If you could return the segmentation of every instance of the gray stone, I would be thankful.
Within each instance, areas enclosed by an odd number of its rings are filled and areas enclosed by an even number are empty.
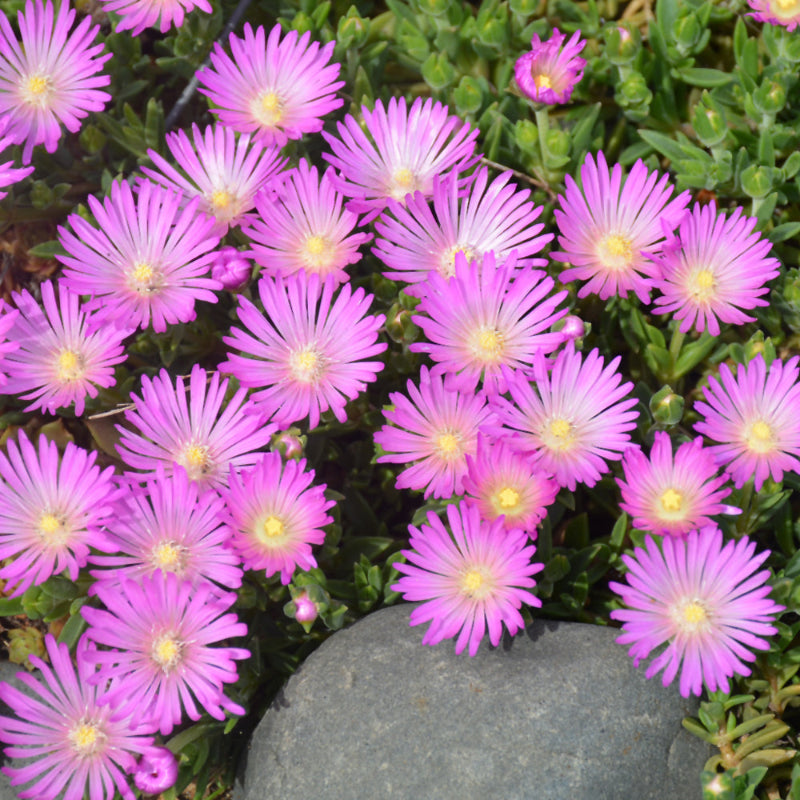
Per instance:
[[[233,800],[397,798],[412,800],[463,800],[491,798],[545,800],[693,800],[701,798],[699,775],[710,750],[681,727],[681,718],[694,713],[698,705],[633,668],[625,648],[613,642],[619,631],[590,625],[541,621],[496,649],[483,643],[477,657],[456,656],[452,639],[431,648],[420,644],[425,626],[408,627],[409,604],[378,611],[327,640],[291,678],[256,729]]]

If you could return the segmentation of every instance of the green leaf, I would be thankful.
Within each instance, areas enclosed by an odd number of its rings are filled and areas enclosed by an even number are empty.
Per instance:
[[[711,88],[723,86],[729,83],[733,78],[732,74],[713,69],[689,67],[675,71],[683,81],[691,85],[706,88]]]
[[[638,132],[641,138],[646,142],[654,149],[672,161],[680,161],[685,158],[685,154],[682,148],[676,141],[665,135],[651,130],[640,130]]]
[[[67,644],[70,649],[74,648],[87,626],[86,622],[80,613],[76,613],[65,623],[58,637],[58,642]]]
[[[4,597],[0,598],[0,616],[16,616],[24,613],[24,608],[22,595],[17,597]]]

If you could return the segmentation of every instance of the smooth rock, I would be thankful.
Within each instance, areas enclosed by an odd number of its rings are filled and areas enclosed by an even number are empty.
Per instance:
[[[700,773],[710,750],[681,727],[681,718],[696,712],[697,701],[681,698],[675,685],[667,688],[633,667],[625,648],[613,642],[619,631],[591,625],[542,621],[495,649],[484,643],[476,657],[455,656],[453,639],[432,647],[420,645],[425,626],[408,627],[409,604],[378,611],[328,639],[291,678],[256,729],[233,800],[401,798],[411,800],[529,799],[537,800],[700,800]]]

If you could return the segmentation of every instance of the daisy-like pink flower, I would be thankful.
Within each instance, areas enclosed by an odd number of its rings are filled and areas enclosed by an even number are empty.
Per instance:
[[[151,321],[155,332],[166,331],[167,325],[195,320],[195,301],[217,302],[214,291],[221,289],[221,283],[207,276],[220,236],[213,234],[214,219],[197,212],[199,197],[186,204],[181,195],[147,181],[141,184],[137,198],[126,182],[115,182],[103,203],[89,195],[88,204],[99,226],[95,227],[75,213],[67,218],[74,232],[58,226],[59,239],[67,254],[56,256],[65,266],[65,281],[74,292],[94,296],[87,308],[101,309],[102,319],[123,320],[145,329]]]
[[[781,25],[786,27],[789,32],[794,31],[800,24],[800,0],[748,0],[748,4],[753,11],[750,15],[758,21],[776,25]]]
[[[489,437],[479,434],[476,456],[466,455],[468,471],[463,481],[467,504],[476,506],[485,522],[492,522],[502,516],[505,530],[518,529],[524,530],[534,540],[537,535],[536,528],[547,513],[547,508],[554,502],[560,488],[557,482],[534,466],[530,456],[513,450],[504,440],[494,441]]]
[[[19,311],[7,305],[4,301],[0,300],[0,389],[4,388],[7,382],[6,367],[4,362],[8,354],[13,352],[19,348],[19,341],[15,338],[10,338],[9,335],[15,324],[19,316]]]
[[[100,666],[92,681],[100,685],[113,681],[105,700],[113,707],[131,711],[134,723],[155,725],[164,736],[182,721],[184,711],[191,720],[198,720],[202,716],[197,704],[215,719],[224,720],[226,711],[241,715],[246,711],[224,695],[224,684],[237,681],[236,660],[248,658],[251,653],[241,648],[211,646],[223,640],[246,635],[248,626],[239,622],[235,614],[223,614],[236,600],[235,593],[221,593],[209,584],[194,585],[189,581],[183,581],[174,573],[157,571],[138,582],[126,580],[114,585],[102,582],[95,585],[95,590],[106,609],[83,606],[81,613],[89,625],[86,637],[112,650],[88,650],[85,659]]]
[[[227,546],[228,532],[224,524],[225,506],[220,496],[213,490],[201,490],[196,481],[189,481],[185,470],[176,466],[170,476],[165,475],[163,468],[158,468],[156,479],[147,481],[146,488],[127,484],[114,506],[113,518],[106,524],[107,534],[115,546],[115,555],[92,555],[88,560],[102,568],[91,573],[97,580],[115,583],[125,579],[137,580],[158,570],[172,572],[195,585],[210,581],[231,589],[241,587],[242,575],[239,557]]]
[[[562,487],[574,490],[579,482],[592,487],[609,468],[607,461],[618,460],[630,444],[629,431],[635,428],[638,411],[632,409],[637,401],[631,394],[633,383],[623,383],[618,368],[620,356],[606,365],[596,348],[584,358],[570,346],[559,353],[549,375],[543,366],[537,370],[540,374],[532,385],[520,373],[510,377],[508,383],[511,400],[493,395],[491,402],[503,427],[518,432],[511,442],[514,447],[534,455],[536,467],[554,476]]]
[[[158,27],[161,33],[166,33],[173,25],[176,29],[182,26],[185,14],[197,8],[207,13],[211,13],[213,9],[207,0],[101,0],[105,13],[117,13],[123,18],[116,26],[116,31],[131,30],[132,36],[137,36],[149,27]]]
[[[18,41],[5,14],[0,15],[0,117],[7,117],[10,121],[6,134],[14,144],[24,144],[23,163],[30,163],[34,145],[44,144],[47,152],[54,152],[62,134],[61,123],[72,133],[77,132],[88,112],[101,112],[112,96],[99,88],[110,84],[110,75],[99,74],[110,53],[103,54],[104,44],[92,45],[100,25],[91,26],[91,16],[86,16],[70,34],[77,13],[68,2],[62,2],[56,15],[52,1],[28,0],[23,11],[18,12],[20,37]]]
[[[622,460],[625,480],[617,478],[622,494],[621,508],[633,516],[633,527],[661,534],[680,536],[701,527],[714,525],[710,517],[717,514],[739,514],[740,509],[726,505],[721,502],[732,490],[725,486],[727,475],[719,475],[718,467],[710,450],[702,447],[702,437],[680,445],[674,455],[670,438],[666,432],[656,432],[649,459],[637,447],[626,450]]]
[[[654,314],[674,313],[675,319],[681,321],[680,331],[686,332],[692,329],[718,336],[720,332],[719,322],[740,325],[756,319],[742,311],[769,304],[762,296],[770,291],[765,284],[779,275],[780,264],[776,258],[767,257],[772,243],[753,230],[757,222],[756,217],[742,217],[741,206],[730,216],[717,212],[713,202],[704,206],[697,204],[681,223],[676,236],[665,245],[660,255],[653,258],[662,273],[653,285],[664,295],[656,298]]]
[[[268,444],[275,429],[246,397],[246,390],[240,387],[226,404],[225,399],[229,381],[215,371],[209,375],[199,365],[195,365],[190,375],[188,389],[182,377],[176,378],[175,385],[165,369],[156,378],[142,377],[141,397],[131,394],[135,409],[125,411],[126,422],[138,432],[117,425],[121,436],[118,450],[123,461],[132,468],[145,472],[135,478],[156,477],[159,466],[172,475],[174,464],[183,467],[191,480],[207,487],[218,488],[226,484],[230,465],[238,469],[254,464],[260,457],[259,451]]]
[[[462,254],[457,256],[455,275],[448,280],[437,272],[431,273],[424,296],[412,318],[429,341],[410,344],[411,351],[428,353],[435,363],[432,375],[446,374],[448,387],[471,392],[482,378],[486,394],[505,392],[507,379],[517,369],[531,369],[537,353],[546,354],[555,350],[564,340],[563,334],[551,330],[554,323],[567,313],[568,308],[557,308],[567,294],[566,290],[550,295],[555,282],[536,270],[517,270],[514,257],[497,267],[494,254],[489,251],[480,263],[468,263]]]
[[[316,167],[311,167],[302,159],[297,168],[287,173],[281,186],[274,192],[261,193],[255,199],[258,215],[248,217],[249,225],[243,226],[243,231],[252,241],[251,256],[265,268],[267,274],[281,274],[285,276],[301,270],[326,276],[333,275],[339,283],[349,280],[345,267],[361,259],[360,246],[372,237],[366,232],[352,233],[358,222],[357,215],[343,208],[343,195],[336,190],[331,179],[332,169],[327,170],[320,178]]]
[[[739,488],[752,479],[757,492],[770,475],[776,482],[782,479],[784,471],[800,472],[800,397],[798,355],[784,362],[776,358],[767,370],[763,356],[759,354],[748,364],[738,364],[736,378],[726,363],[720,365],[719,379],[712,376],[704,390],[705,402],[697,401],[694,408],[703,418],[694,425],[696,431],[717,443],[710,448],[718,464],[723,465]]]
[[[77,672],[66,644],[57,644],[53,635],[47,634],[44,641],[51,665],[34,655],[29,656],[31,663],[40,670],[41,679],[24,671],[16,676],[27,687],[27,694],[5,682],[0,683],[0,699],[9,706],[15,717],[0,717],[0,739],[9,745],[4,752],[13,759],[24,759],[20,766],[6,765],[2,769],[14,785],[32,783],[17,796],[33,800],[77,800],[88,794],[92,800],[112,800],[120,794],[126,800],[136,800],[125,775],[135,769],[137,756],[147,752],[153,744],[153,737],[132,726],[130,714],[113,709],[108,703],[107,686],[93,684],[94,665],[85,657],[90,648],[85,637],[79,642],[76,655]]]
[[[645,677],[650,678],[664,669],[662,684],[669,685],[680,670],[680,693],[685,697],[702,694],[704,684],[711,691],[730,691],[728,679],[734,675],[750,675],[751,669],[745,664],[756,660],[753,650],[768,650],[771,644],[764,638],[778,632],[772,623],[783,608],[769,599],[769,570],[756,571],[769,554],[768,550],[755,555],[755,544],[745,538],[723,545],[722,533],[713,527],[690,532],[686,538],[664,537],[660,546],[648,535],[644,548],[636,548],[633,556],[622,555],[628,569],[627,584],[610,583],[610,588],[620,596],[627,608],[610,612],[612,618],[623,622],[623,633],[615,641],[630,646],[629,653],[636,666],[655,649],[667,645],[649,664]]]
[[[183,194],[185,198],[200,197],[198,210],[214,218],[216,224],[212,233],[224,236],[230,226],[240,225],[246,213],[254,207],[256,194],[269,184],[286,163],[277,148],[265,146],[258,142],[252,142],[249,134],[242,135],[237,142],[235,130],[219,123],[205,127],[203,134],[197,124],[192,124],[192,139],[183,131],[166,134],[167,144],[180,169],[176,169],[154,150],[148,150],[148,155],[157,169],[143,167],[141,171],[156,183]]]
[[[568,42],[564,42],[566,36],[555,27],[550,39],[544,42],[535,33],[531,42],[531,50],[518,58],[515,64],[515,79],[523,95],[537,102],[548,104],[562,104],[568,102],[575,86],[582,78],[586,61],[579,56],[586,44],[586,40],[581,40],[579,31],[574,32]]]
[[[690,198],[688,190],[669,201],[673,189],[666,174],[660,177],[656,171],[650,172],[640,159],[635,163],[626,179],[622,181],[622,167],[618,163],[609,171],[603,152],[598,152],[596,164],[590,153],[581,169],[582,190],[569,174],[565,177],[566,193],[558,198],[561,209],[554,212],[560,232],[559,245],[562,249],[552,254],[552,258],[572,265],[561,272],[560,279],[564,283],[574,280],[588,281],[578,292],[580,298],[594,292],[604,300],[616,295],[625,297],[632,290],[642,302],[649,303],[649,291],[659,270],[651,258],[661,250],[667,234],[672,232],[681,221]]]
[[[425,497],[447,498],[464,492],[463,482],[468,470],[466,455],[476,455],[478,431],[493,419],[484,395],[445,389],[443,378],[431,374],[422,366],[419,387],[409,380],[407,384],[408,397],[400,393],[391,393],[389,398],[394,408],[384,410],[384,416],[390,424],[374,434],[374,439],[383,451],[377,461],[409,465],[397,476],[396,487],[425,491]]]
[[[366,314],[373,298],[361,288],[353,291],[349,284],[342,285],[336,296],[337,280],[332,274],[321,280],[319,275],[300,272],[286,278],[265,276],[258,282],[259,293],[266,316],[259,311],[252,302],[240,296],[238,314],[247,332],[234,327],[223,341],[243,355],[230,354],[219,368],[234,375],[243,386],[259,388],[251,397],[277,424],[284,427],[308,416],[310,429],[318,426],[321,412],[330,410],[339,422],[346,422],[345,404],[359,395],[383,368],[383,362],[368,360],[387,349],[385,343],[376,341],[386,316]]]
[[[12,160],[0,163],[0,190],[4,187],[12,185],[20,181],[34,171],[34,166],[18,168],[14,168],[14,162]],[[10,137],[4,135],[11,122],[10,116],[0,117],[0,154],[13,144]],[[8,192],[0,191],[0,200],[6,197]]]
[[[6,582],[5,593],[13,588],[12,596],[21,595],[29,586],[41,584],[52,575],[67,570],[71,580],[77,580],[79,569],[86,565],[90,547],[107,553],[115,551],[115,543],[102,531],[112,512],[116,488],[112,480],[113,466],[101,471],[96,464],[96,451],[88,452],[68,441],[61,457],[55,443],[40,435],[37,449],[20,429],[17,441],[8,440],[7,454],[0,454],[0,560],[9,559],[9,563],[0,568],[0,579]]]
[[[271,452],[263,456],[253,468],[237,473],[231,472],[229,487],[224,493],[230,516],[231,545],[241,557],[245,569],[265,570],[267,578],[279,572],[282,584],[289,584],[296,568],[307,570],[317,566],[311,546],[323,544],[325,537],[323,527],[334,520],[327,512],[335,503],[324,496],[325,485],[313,485],[314,470],[305,471],[306,459],[283,461],[279,453]]]
[[[459,197],[459,183],[453,175],[443,179],[436,175],[433,179],[433,211],[424,193],[418,192],[407,198],[405,206],[393,199],[389,199],[389,208],[375,225],[378,235],[373,251],[389,270],[383,273],[387,278],[413,284],[406,291],[410,294],[420,294],[419,282],[425,282],[433,271],[450,278],[455,273],[455,257],[460,252],[470,261],[480,261],[486,252],[493,252],[499,262],[506,260],[516,250],[517,267],[545,266],[547,260],[533,257],[553,238],[552,234],[542,234],[543,223],[535,223],[543,210],[528,200],[531,190],[518,190],[515,184],[509,183],[511,172],[503,173],[488,185],[488,168],[483,167],[478,170],[468,196]]]
[[[19,394],[23,400],[32,401],[25,410],[40,409],[54,414],[57,409],[73,406],[76,417],[83,414],[87,397],[97,397],[99,387],[109,387],[115,384],[114,366],[126,360],[126,355],[122,342],[132,332],[109,324],[99,330],[97,315],[86,313],[88,307],[60,280],[57,300],[51,280],[41,284],[42,308],[27,290],[12,294],[12,299],[20,312],[7,336],[19,343],[19,347],[5,356],[4,364],[8,377],[4,390],[5,394]]]
[[[391,98],[386,109],[379,99],[372,112],[362,106],[362,116],[366,130],[349,114],[337,126],[339,138],[322,133],[334,154],[322,154],[340,173],[336,188],[352,199],[349,206],[356,213],[368,213],[363,222],[370,221],[384,208],[390,197],[403,204],[407,194],[419,191],[428,198],[433,193],[433,177],[448,172],[460,173],[470,168],[477,160],[473,154],[479,131],[450,113],[447,107],[430,99],[417,98],[408,110],[404,98]]]
[[[340,107],[344,101],[334,95],[345,83],[337,80],[340,68],[338,63],[329,64],[336,42],[329,42],[321,48],[319,42],[311,42],[309,31],[300,36],[296,30],[289,31],[281,41],[281,25],[274,25],[267,39],[265,30],[261,25],[254,31],[247,22],[244,27],[244,40],[231,33],[229,39],[232,59],[217,42],[210,55],[211,67],[199,70],[197,77],[201,85],[199,91],[208,96],[220,121],[237,131],[254,134],[254,140],[283,147],[289,139],[298,139],[308,133],[321,131],[323,117]]]
[[[542,564],[530,563],[536,549],[521,530],[506,531],[500,518],[491,523],[482,521],[477,508],[462,503],[447,505],[448,531],[438,514],[427,512],[428,523],[418,528],[409,525],[411,550],[401,551],[410,563],[395,562],[395,567],[404,575],[390,589],[403,593],[404,599],[411,602],[423,601],[410,615],[411,626],[431,621],[421,643],[434,645],[445,639],[457,637],[455,651],[458,655],[467,647],[470,656],[475,656],[487,630],[493,646],[499,645],[504,625],[512,636],[525,625],[519,610],[523,604],[539,608],[542,602],[530,592],[537,585],[532,576],[544,569]]]

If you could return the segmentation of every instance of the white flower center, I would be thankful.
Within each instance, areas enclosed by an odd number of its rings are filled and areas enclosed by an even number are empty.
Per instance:
[[[604,236],[597,246],[596,254],[602,266],[611,271],[623,271],[628,270],[634,257],[633,240],[617,233]]]

